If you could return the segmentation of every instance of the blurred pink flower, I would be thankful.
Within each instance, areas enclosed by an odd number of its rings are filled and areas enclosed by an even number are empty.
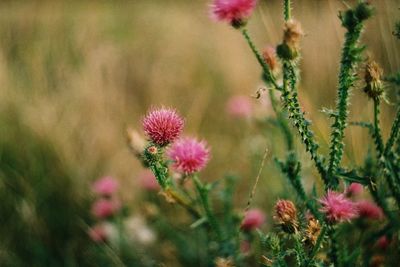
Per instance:
[[[233,117],[242,118],[246,118],[251,116],[252,112],[252,104],[248,96],[246,96],[237,95],[230,98],[227,103],[226,109],[227,113]]]
[[[247,240],[242,240],[240,243],[240,249],[241,253],[246,254],[250,252],[251,248],[251,243]]]
[[[157,191],[161,188],[160,187],[153,173],[149,170],[144,170],[138,175],[138,179],[141,187],[146,190],[151,191]]]
[[[104,177],[99,179],[93,183],[92,189],[95,193],[100,195],[109,196],[113,194],[117,191],[119,185],[117,180],[110,176],[106,176]]]
[[[347,187],[345,192],[347,196],[352,197],[350,196],[355,196],[360,195],[363,191],[363,185],[359,183],[352,183]]]
[[[376,246],[379,248],[383,250],[386,250],[389,245],[390,245],[390,241],[386,235],[383,235],[385,236],[381,236],[378,240],[377,239]]]
[[[276,51],[275,47],[271,46],[266,46],[262,52],[262,55],[265,62],[270,68],[273,72],[276,68],[278,63],[277,55],[276,57]]]
[[[92,214],[97,218],[105,218],[109,217],[113,215],[120,210],[121,206],[121,204],[118,200],[112,199],[100,199],[93,203],[92,208]]]
[[[183,138],[178,140],[171,146],[167,152],[169,158],[174,161],[173,168],[177,171],[186,174],[190,174],[199,171],[205,167],[210,157],[209,150],[205,141],[199,141],[194,138]]]
[[[252,13],[255,8],[257,1],[255,0],[214,0],[210,7],[211,7],[212,17],[216,20],[221,21],[225,21],[232,24],[245,20],[250,17]]]
[[[359,217],[364,218],[375,220],[379,220],[383,219],[384,215],[382,209],[374,203],[366,200],[364,200],[362,201],[356,202],[356,204],[358,212]]]
[[[322,204],[321,212],[325,213],[328,220],[333,223],[341,222],[345,221],[349,221],[357,216],[357,209],[355,204],[350,200],[345,197],[345,195],[334,191],[328,190],[327,195],[318,201]]]
[[[183,129],[184,123],[183,119],[174,109],[166,108],[152,109],[143,119],[143,129],[150,139],[152,141],[160,146],[164,146],[172,142],[179,137]]]
[[[100,243],[98,242],[103,242],[107,241],[107,232],[103,224],[97,224],[90,228],[89,227],[88,233],[89,237],[95,242]]]
[[[260,227],[264,222],[265,220],[265,216],[263,212],[261,210],[257,209],[252,209],[248,211],[247,211],[241,225],[241,229],[245,231],[248,231],[253,230]]]

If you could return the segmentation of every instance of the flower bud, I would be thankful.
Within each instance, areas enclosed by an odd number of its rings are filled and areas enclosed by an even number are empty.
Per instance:
[[[276,216],[275,214],[274,218],[280,227],[281,226],[283,231],[290,234],[295,233],[296,233],[298,229],[297,210],[293,202],[292,202],[288,200],[278,200],[275,206],[275,210]]]
[[[364,87],[364,92],[371,98],[375,100],[377,100],[381,99],[384,95],[384,91],[383,84],[381,80],[382,74],[383,76],[383,70],[375,61],[371,60],[367,63],[365,70],[365,74],[364,78],[366,85],[365,89]]]
[[[321,226],[318,220],[314,218],[310,218],[308,222],[307,228],[306,228],[303,241],[308,245],[315,246],[318,238],[321,231]]]
[[[284,30],[283,43],[277,46],[277,53],[280,58],[286,60],[291,60],[295,59],[298,55],[300,43],[300,39],[304,34],[300,23],[294,20],[290,20],[285,23]]]

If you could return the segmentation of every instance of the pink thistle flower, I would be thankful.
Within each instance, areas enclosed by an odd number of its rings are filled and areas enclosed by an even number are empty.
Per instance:
[[[174,110],[169,108],[152,109],[143,119],[143,128],[148,137],[157,145],[164,146],[172,142],[178,138],[182,131],[184,125],[184,121],[180,115]]]
[[[289,200],[278,200],[276,204],[275,205],[275,214],[274,218],[284,231],[289,233],[293,233],[297,232],[298,226],[297,214],[297,210],[293,202]]]
[[[226,108],[227,113],[233,117],[240,118],[247,118],[251,116],[252,112],[252,104],[249,98],[250,97],[238,95],[230,98],[227,103]]]
[[[211,7],[211,13],[213,18],[218,21],[225,21],[229,23],[234,26],[235,25],[242,25],[244,21],[248,19],[251,15],[256,6],[257,0],[214,0],[210,7]]]
[[[145,170],[140,173],[138,179],[141,187],[146,190],[149,191],[157,191],[161,188],[160,187],[153,173],[149,170]]]
[[[379,220],[383,219],[384,215],[382,209],[374,203],[369,201],[364,200],[364,201],[355,202],[358,210],[358,213],[359,217],[364,218],[375,220]]]
[[[262,52],[262,55],[265,62],[270,68],[273,72],[277,67],[278,61],[276,54],[276,50],[275,48],[271,46],[266,46]]]
[[[105,218],[109,217],[113,215],[120,210],[121,206],[120,202],[116,200],[110,199],[100,199],[93,203],[92,208],[92,214],[97,218]]]
[[[241,229],[245,231],[250,231],[260,227],[264,222],[265,220],[265,216],[264,214],[261,210],[257,209],[250,209],[252,210],[247,211],[241,225]]]
[[[108,196],[110,196],[116,192],[119,186],[119,184],[117,180],[110,176],[106,176],[104,177],[99,179],[93,183],[92,187],[92,191],[99,195]]]
[[[345,195],[334,191],[328,190],[327,195],[318,201],[323,205],[320,211],[324,213],[329,221],[333,223],[346,221],[350,221],[352,219],[357,216],[357,208],[355,204],[351,201],[345,197]]]
[[[359,183],[352,183],[346,188],[345,193],[348,197],[350,197],[360,195],[363,191],[363,185]]]
[[[205,167],[210,157],[209,150],[205,141],[199,141],[194,138],[183,138],[178,140],[171,146],[167,152],[169,158],[174,161],[173,168],[177,171],[186,174],[190,174],[199,171]]]
[[[107,231],[106,230],[103,224],[98,224],[94,226],[90,228],[89,227],[88,233],[89,237],[95,242],[98,243],[107,241],[108,237]]]

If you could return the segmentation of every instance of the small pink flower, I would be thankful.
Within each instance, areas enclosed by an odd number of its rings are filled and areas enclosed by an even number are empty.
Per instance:
[[[376,245],[379,249],[384,250],[386,250],[389,245],[390,245],[390,241],[386,235],[385,235],[383,236],[382,236],[377,240]]]
[[[352,183],[346,188],[345,192],[348,197],[356,196],[361,194],[363,191],[363,185],[359,183]]]
[[[383,219],[384,215],[382,209],[374,203],[369,201],[364,200],[362,201],[356,202],[357,210],[358,208],[358,213],[359,217],[364,218],[375,220],[379,220]]]
[[[120,202],[116,200],[112,199],[100,199],[93,203],[92,208],[92,214],[97,218],[105,218],[109,217],[113,215],[120,210],[121,206]]]
[[[227,103],[226,109],[227,113],[233,117],[240,118],[247,118],[251,116],[252,112],[252,104],[249,98],[250,97],[238,95],[230,98]]]
[[[241,229],[245,231],[250,231],[260,227],[264,222],[265,220],[265,216],[264,214],[261,210],[257,209],[250,209],[252,210],[247,211],[241,225]]]
[[[173,168],[177,171],[186,174],[190,174],[199,171],[205,167],[210,157],[209,150],[205,141],[199,141],[194,138],[183,138],[176,141],[170,148],[167,152],[168,157],[174,161]]]
[[[175,110],[168,108],[161,108],[152,110],[147,114],[143,120],[143,128],[150,140],[159,145],[164,146],[172,142],[179,137],[183,129],[184,124],[184,120],[178,114]]]
[[[107,237],[107,232],[103,224],[97,224],[89,229],[88,232],[89,237],[95,242],[98,243],[107,241],[108,235]]]
[[[277,68],[278,60],[276,54],[276,50],[275,48],[271,46],[266,46],[262,52],[263,60],[264,58],[265,64],[266,62],[272,71],[273,71]]]
[[[211,12],[213,18],[219,21],[225,21],[232,24],[244,21],[251,16],[252,13],[255,8],[257,1],[255,0],[214,0],[211,6]]]
[[[144,170],[139,174],[138,179],[141,187],[144,189],[148,191],[157,191],[161,188],[160,187],[153,173],[149,170]]]
[[[105,177],[98,179],[100,180],[95,181],[92,187],[93,192],[94,192],[97,194],[105,196],[109,196],[113,194],[117,191],[119,185],[117,180],[110,176],[105,176]]]
[[[346,221],[350,221],[352,219],[357,216],[357,209],[355,204],[351,201],[345,197],[345,195],[334,191],[328,190],[327,195],[318,201],[322,204],[321,212],[325,213],[328,220],[333,223]]]

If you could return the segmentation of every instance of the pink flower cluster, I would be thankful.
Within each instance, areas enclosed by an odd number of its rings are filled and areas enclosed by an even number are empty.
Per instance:
[[[92,190],[96,195],[96,199],[92,205],[91,210],[92,215],[97,219],[101,221],[106,219],[116,214],[121,208],[121,203],[116,196],[119,185],[118,181],[114,178],[110,176],[106,176],[99,179],[92,184]],[[94,226],[88,230],[88,234],[91,239],[95,242],[102,242],[107,241],[107,234],[104,229],[103,224],[99,223]]]
[[[179,116],[175,110],[168,108],[162,108],[158,109],[154,109],[149,112],[148,113],[143,120],[143,127],[145,132],[153,143],[160,146],[165,146],[169,144],[173,144],[167,149],[167,155],[173,162],[172,167],[178,172],[185,174],[191,174],[199,171],[205,167],[210,157],[209,149],[205,141],[199,141],[196,139],[187,137],[183,138],[179,138],[184,126],[183,119]]]
[[[214,0],[210,7],[211,7],[211,14],[214,19],[220,21],[225,21],[232,24],[248,19],[251,15],[256,6],[257,2],[256,0]]]

